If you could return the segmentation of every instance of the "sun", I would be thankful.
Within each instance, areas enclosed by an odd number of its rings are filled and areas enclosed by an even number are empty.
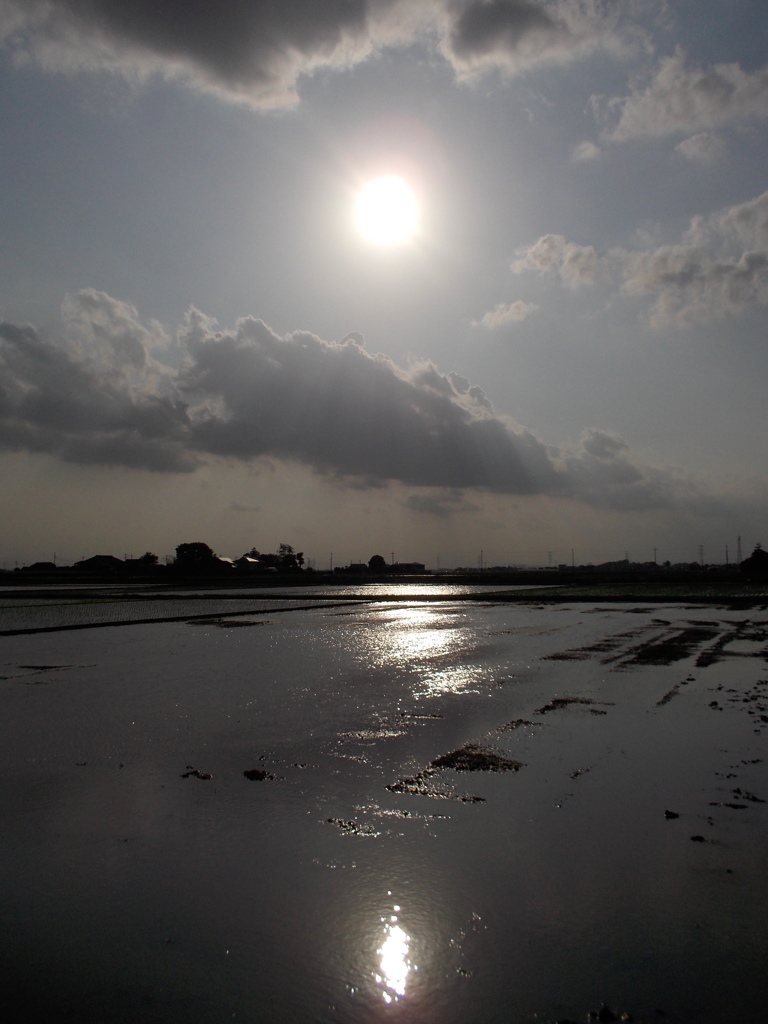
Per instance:
[[[355,218],[358,229],[367,240],[377,245],[386,246],[404,243],[411,239],[417,230],[419,219],[419,209],[416,195],[404,179],[394,175],[386,175],[370,181],[359,192],[355,206]]]

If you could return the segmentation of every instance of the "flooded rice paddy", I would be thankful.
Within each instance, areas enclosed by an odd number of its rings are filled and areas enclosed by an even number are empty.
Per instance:
[[[464,604],[451,593],[438,602],[390,594],[334,593],[308,607],[299,593],[281,601],[265,593],[235,614],[225,594],[111,609],[101,599],[0,604],[0,747],[3,765],[0,924],[8,1020],[100,1024],[162,1022],[505,1024],[602,1020],[751,1024],[768,1018],[764,969],[768,950],[768,610],[696,605]]]

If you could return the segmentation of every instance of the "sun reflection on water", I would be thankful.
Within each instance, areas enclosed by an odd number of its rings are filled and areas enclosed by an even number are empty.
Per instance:
[[[409,960],[409,950],[411,938],[399,924],[397,913],[393,913],[388,919],[382,917],[384,939],[378,950],[380,971],[374,974],[376,983],[382,988],[382,997],[386,1003],[390,1004],[404,997],[409,973],[417,968]],[[398,912],[401,908],[395,904],[393,911]]]
[[[462,652],[467,644],[467,635],[463,626],[462,615],[453,610],[415,606],[388,610],[384,628],[378,628],[366,647],[365,656],[380,666],[395,665],[399,668],[409,668],[420,677],[413,694],[418,697],[433,696],[441,693],[467,691],[482,672],[479,666],[461,664]]]

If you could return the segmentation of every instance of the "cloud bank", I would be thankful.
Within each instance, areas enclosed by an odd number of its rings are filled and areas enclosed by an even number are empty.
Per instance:
[[[593,246],[574,243],[557,234],[546,234],[530,246],[519,251],[511,267],[515,274],[533,271],[542,274],[554,274],[571,290],[600,285],[628,294],[649,296],[653,301],[650,320],[656,328],[669,326],[686,327],[740,313],[751,307],[768,305],[768,191],[751,200],[717,211],[711,215],[694,217],[680,242],[645,250],[612,249],[600,254]]]
[[[297,103],[299,78],[322,69],[344,70],[387,48],[420,42],[442,55],[462,78],[493,67],[515,75],[545,64],[560,64],[583,58],[598,49],[620,55],[635,46],[641,34],[635,26],[623,24],[614,5],[597,0],[430,0],[417,4],[409,0],[230,0],[207,3],[171,0],[0,0],[0,39],[19,62],[32,62],[52,72],[109,71],[140,81],[155,76],[181,80],[195,88],[262,109],[287,108]]]
[[[30,325],[0,323],[0,446],[7,450],[49,453],[65,461],[147,469],[158,472],[190,472],[211,456],[247,462],[265,457],[306,465],[337,483],[372,488],[395,480],[411,487],[458,492],[470,489],[501,494],[542,494],[572,497],[597,507],[642,508],[670,506],[681,491],[680,479],[646,464],[612,433],[590,429],[572,450],[551,448],[529,431],[496,414],[485,392],[457,374],[444,374],[429,362],[402,369],[384,355],[368,353],[359,334],[334,343],[300,330],[281,338],[259,319],[243,318],[230,330],[224,330],[192,308],[173,338],[157,322],[142,323],[134,307],[89,288],[65,301],[60,334],[47,338]],[[439,507],[421,497],[414,507]]]

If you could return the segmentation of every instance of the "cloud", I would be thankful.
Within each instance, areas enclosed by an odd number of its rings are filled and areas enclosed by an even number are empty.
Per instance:
[[[482,326],[490,329],[494,329],[512,323],[522,322],[535,312],[538,307],[534,304],[518,300],[512,303],[498,303],[494,309],[485,313],[479,321],[473,321],[473,326]]]
[[[257,505],[249,505],[234,501],[229,504],[232,511],[240,513],[246,513],[251,514],[261,512],[261,506]]]
[[[456,12],[445,31],[441,47],[444,54],[460,75],[465,76],[490,68],[497,68],[510,75],[520,74],[543,64],[566,64],[600,50],[620,55],[632,50],[643,38],[639,30],[620,21],[615,5],[608,5],[596,0],[556,0],[546,3],[529,0],[478,0],[474,2],[456,5]]]
[[[466,501],[461,491],[455,492],[436,491],[432,493],[415,493],[408,496],[404,503],[406,508],[416,513],[429,515],[446,520],[451,518],[457,513],[475,512],[479,511],[479,506]]]
[[[190,310],[173,341],[156,323],[143,324],[134,308],[101,292],[87,290],[65,301],[61,334],[47,339],[31,326],[0,323],[0,446],[12,450],[50,453],[64,460],[173,472],[190,471],[212,456],[248,464],[263,457],[308,466],[338,484],[372,489],[393,481],[434,493],[415,497],[410,507],[437,515],[462,509],[458,493],[472,489],[489,493],[560,495],[611,507],[644,507],[671,502],[678,482],[635,458],[624,441],[604,431],[590,431],[574,450],[552,448],[527,430],[496,414],[485,392],[458,374],[444,374],[429,362],[401,368],[385,356],[367,352],[360,334],[332,343],[302,330],[280,337],[261,321],[248,316],[226,331],[195,309]]]
[[[281,109],[297,104],[299,79],[321,69],[344,70],[389,47],[420,43],[438,50],[462,78],[492,66],[514,75],[544,64],[569,62],[602,48],[619,55],[636,44],[640,30],[621,22],[612,5],[596,0],[433,0],[418,4],[405,0],[286,0],[276,3],[265,0],[223,0],[195,3],[181,0],[0,0],[0,39],[18,62],[33,62],[49,72],[111,72],[141,83],[157,75],[260,109]]]
[[[651,319],[656,328],[672,324],[685,327],[704,322],[712,316],[721,318],[730,313],[736,313],[753,304],[768,305],[768,252],[744,252],[737,258],[715,258],[710,254],[689,246],[663,246],[651,252],[633,254],[628,258],[623,289],[629,293],[654,295],[656,299]]]
[[[482,390],[457,391],[450,379],[428,364],[405,371],[383,356],[369,354],[358,341],[326,342],[304,331],[280,338],[262,322],[248,317],[238,322],[234,331],[216,333],[194,313],[180,335],[193,360],[179,379],[179,388],[191,406],[190,446],[197,451],[248,459],[264,455],[302,462],[323,473],[397,480],[414,486],[483,487],[510,493],[530,493],[556,485],[556,474],[543,444],[527,431],[511,429],[490,411]]]
[[[590,428],[582,434],[579,449],[565,457],[564,474],[571,481],[574,492],[582,502],[594,507],[623,511],[671,508],[687,498],[695,499],[697,489],[691,480],[682,473],[667,468],[663,469],[645,463],[632,453],[627,443],[615,433]]]
[[[681,242],[642,251],[614,248],[600,255],[593,247],[570,242],[560,235],[548,234],[529,247],[519,250],[511,268],[516,275],[528,271],[557,274],[563,284],[572,289],[601,284],[626,295],[647,295],[655,300],[649,316],[654,327],[674,325],[684,327],[739,313],[754,305],[768,306],[768,195],[768,191],[752,200],[720,210],[711,215],[694,217]]]
[[[722,139],[718,136],[710,132],[701,132],[676,144],[675,150],[690,161],[705,164],[713,163],[722,158],[725,153],[726,147]]]
[[[693,219],[685,239],[688,244],[713,247],[719,244],[735,244],[747,250],[768,250],[768,190],[759,196],[745,202],[727,207],[708,216],[698,216]]]
[[[677,135],[690,135],[768,117],[768,66],[749,73],[735,63],[713,65],[707,68],[688,66],[685,52],[678,47],[673,55],[661,60],[651,81],[646,86],[638,85],[626,97],[607,100],[593,98],[596,111],[605,119],[615,119],[615,124],[604,131],[603,138],[613,142],[625,142],[631,139]]]
[[[385,38],[391,4],[370,4],[362,0],[283,0],[279,3],[221,0],[215,3],[191,3],[185,0],[36,0],[4,0],[0,31],[18,59],[33,60],[47,71],[111,71],[142,81],[154,75],[182,80],[199,89],[266,109],[290,106],[297,102],[296,84],[299,77],[324,66],[343,68],[366,58],[372,51],[378,30]],[[381,16],[372,24],[378,7]]]
[[[168,341],[156,325],[142,326],[133,307],[88,289],[64,303],[62,336],[55,342],[44,339],[31,325],[0,324],[0,443],[5,449],[53,453],[66,461],[149,468],[158,471],[186,471],[194,469],[198,460],[186,449],[187,415],[185,404],[174,391],[169,375],[151,354],[152,347]]]
[[[518,250],[516,259],[513,263],[511,269],[516,274],[529,270],[544,272],[556,271],[567,286],[572,289],[595,284],[607,263],[607,257],[599,257],[594,247],[581,245],[566,240],[563,235],[549,234],[542,237],[530,247]]]
[[[590,162],[596,160],[600,154],[600,148],[590,141],[583,141],[574,147],[571,153],[571,159],[575,162]]]

